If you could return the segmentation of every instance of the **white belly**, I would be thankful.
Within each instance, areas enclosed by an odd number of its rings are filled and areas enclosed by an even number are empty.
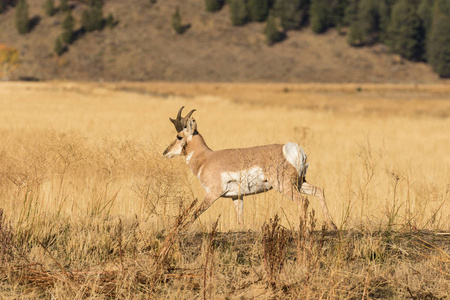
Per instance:
[[[265,192],[271,189],[272,187],[265,177],[263,172],[260,167],[254,167],[247,170],[236,172],[225,172],[221,174],[221,177],[223,189],[223,197],[235,197]]]

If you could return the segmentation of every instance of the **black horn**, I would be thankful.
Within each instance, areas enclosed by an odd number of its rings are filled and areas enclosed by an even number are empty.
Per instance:
[[[191,110],[185,117],[181,117],[182,109],[183,111],[184,106],[182,106],[178,111],[176,119],[169,118],[170,120],[174,125],[177,131],[177,132],[181,132],[184,128],[185,127],[188,120],[196,109]]]

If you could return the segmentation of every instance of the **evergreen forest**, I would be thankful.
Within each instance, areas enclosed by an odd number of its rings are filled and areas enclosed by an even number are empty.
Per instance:
[[[362,47],[380,43],[387,45],[392,52],[412,61],[425,61],[431,64],[435,72],[444,78],[450,77],[450,0],[228,0],[230,18],[234,26],[243,26],[249,22],[268,22],[265,31],[267,42],[273,44],[284,40],[279,36],[284,36],[287,31],[300,29],[309,26],[313,32],[319,34],[324,33],[331,28],[335,28],[342,34],[346,34],[348,43],[355,47]],[[221,0],[205,0],[206,10],[213,12],[221,9],[226,4]],[[277,18],[277,23],[272,19]]]

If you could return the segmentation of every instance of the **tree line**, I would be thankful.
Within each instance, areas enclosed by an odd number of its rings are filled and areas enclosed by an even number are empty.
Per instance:
[[[392,52],[396,53],[409,60],[428,62],[441,77],[450,78],[450,0],[225,0],[205,0],[205,9],[210,12],[221,10],[225,5],[229,6],[230,19],[233,26],[242,26],[249,22],[267,22],[264,31],[268,43],[272,44],[280,41],[284,38],[287,31],[300,29],[305,26],[309,26],[313,32],[318,34],[326,32],[331,27],[347,34],[347,40],[350,45],[357,47],[369,46],[378,43],[385,43]]]
[[[314,33],[321,34],[334,27],[340,32],[346,34],[348,43],[353,46],[360,47],[381,43],[386,44],[392,52],[412,61],[427,61],[442,78],[450,78],[450,0],[205,0],[205,10],[212,13],[228,6],[231,23],[235,26],[243,26],[249,22],[265,22],[264,32],[268,45],[282,41],[286,36],[286,32],[309,26]],[[76,21],[67,0],[59,0],[59,7],[55,5],[54,0],[46,0],[43,8],[48,17],[58,13],[65,13],[66,17],[62,23],[62,32],[55,42],[55,51],[59,56],[66,51],[68,46],[81,34],[92,31],[101,30],[106,26],[113,27],[116,22],[111,14],[106,18],[103,17],[103,0],[81,0],[77,2],[86,6],[80,19],[81,29],[74,32]],[[16,8],[16,28],[21,35],[31,31],[27,0],[0,0],[0,14],[10,6]],[[182,24],[178,7],[172,18],[172,25],[175,31],[181,35],[190,27]]]
[[[76,20],[72,14],[72,6],[68,5],[68,0],[59,0],[59,4],[57,7],[54,0],[46,0],[43,5],[43,9],[46,15],[51,17],[58,13],[64,14],[65,16],[62,22],[62,31],[55,41],[54,50],[57,55],[62,55],[76,39],[85,33],[97,30],[103,30],[104,26],[113,27],[117,22],[111,14],[104,18],[103,13],[103,0],[80,0],[79,3],[86,6],[79,21],[81,24],[80,30],[75,30],[76,24]],[[15,24],[19,34],[28,34],[31,30],[31,20],[28,12],[29,6],[26,0],[2,0],[0,7],[0,13],[6,10],[8,6],[15,7]]]

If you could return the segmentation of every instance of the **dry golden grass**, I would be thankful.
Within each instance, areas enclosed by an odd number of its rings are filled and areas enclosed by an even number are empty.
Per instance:
[[[404,233],[450,231],[450,87],[439,85],[215,84],[154,83],[96,83],[46,82],[42,83],[0,83],[0,206],[5,214],[0,221],[0,260],[8,271],[0,277],[2,297],[63,297],[70,294],[73,298],[114,296],[130,298],[151,296],[157,298],[222,298],[253,297],[274,298],[291,297],[360,298],[425,297],[427,292],[434,297],[449,297],[449,250],[445,243],[431,242],[423,237],[404,238]],[[177,219],[195,198],[203,199],[204,191],[181,157],[169,161],[162,157],[163,150],[176,136],[169,120],[182,105],[199,110],[195,114],[200,131],[211,149],[242,147],[271,143],[297,142],[305,148],[309,159],[308,182],[324,187],[332,217],[346,235],[335,235],[324,244],[318,237],[296,249],[309,249],[317,263],[305,265],[305,259],[291,260],[302,251],[288,250],[281,274],[266,275],[261,250],[267,248],[259,235],[262,225],[278,214],[284,227],[292,231],[299,228],[298,205],[272,192],[244,199],[244,228],[237,227],[232,201],[220,199],[197,221],[188,235],[165,244],[161,240],[173,227]],[[197,231],[207,232],[218,219],[218,232],[250,230],[255,233],[251,242],[229,240],[230,235],[219,235],[216,248],[213,240],[193,235]],[[311,197],[311,209],[320,212],[318,203]],[[165,277],[162,282],[156,266],[160,266]],[[168,243],[168,254],[158,256]],[[430,278],[436,278],[439,285],[429,283]],[[419,276],[413,272],[425,265]],[[322,224],[321,213],[317,213],[318,224]],[[272,284],[275,277],[283,284]]]

